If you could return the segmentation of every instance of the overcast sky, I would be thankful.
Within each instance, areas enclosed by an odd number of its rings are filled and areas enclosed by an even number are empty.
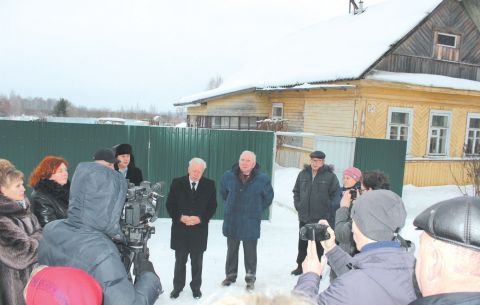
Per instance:
[[[296,30],[334,16],[348,13],[348,0],[111,0],[0,0],[0,94],[8,94],[12,91],[23,96],[50,98],[65,98],[74,104],[90,107],[115,109],[137,107],[148,110],[153,104],[157,111],[174,110],[173,103],[181,97],[204,91],[211,77],[219,76],[226,78],[249,60],[257,50]],[[386,0],[364,0],[366,6]]]

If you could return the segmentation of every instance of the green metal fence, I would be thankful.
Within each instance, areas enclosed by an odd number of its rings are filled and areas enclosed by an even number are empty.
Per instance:
[[[356,138],[355,151],[354,166],[361,169],[364,172],[374,170],[379,170],[385,173],[389,177],[391,190],[398,194],[400,196],[402,196],[405,161],[407,142],[398,140],[372,139],[364,138]]]
[[[93,154],[98,148],[109,147],[122,143],[131,143],[136,165],[142,170],[144,179],[152,182],[165,181],[167,194],[171,182],[173,178],[187,174],[188,161],[194,157],[199,157],[207,161],[207,169],[203,175],[216,181],[218,191],[221,175],[237,161],[241,152],[245,150],[253,150],[262,169],[272,177],[274,149],[274,136],[273,132],[255,131],[240,131],[144,126],[126,126],[58,123],[40,122],[0,121],[0,158],[4,158],[9,160],[25,173],[27,182],[30,174],[43,157],[47,155],[55,155],[64,157],[69,163],[70,179],[78,162],[92,160]],[[218,206],[215,218],[223,218],[223,202],[217,193]],[[164,204],[162,204],[159,213],[161,217],[167,216]],[[268,211],[263,218],[268,218]]]

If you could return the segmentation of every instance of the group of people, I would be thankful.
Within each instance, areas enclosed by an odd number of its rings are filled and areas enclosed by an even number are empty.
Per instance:
[[[310,300],[314,304],[369,305],[373,304],[392,305],[458,304],[467,305],[480,304],[480,220],[480,199],[476,197],[458,197],[440,202],[426,209],[415,218],[414,225],[422,232],[418,256],[416,260],[410,243],[402,238],[399,233],[405,224],[407,213],[402,199],[389,189],[388,177],[377,171],[363,173],[357,168],[351,167],[344,171],[342,188],[338,188],[338,181],[331,174],[331,167],[324,165],[325,154],[319,151],[311,153],[311,163],[299,174],[294,189],[294,200],[301,227],[309,222],[326,225],[328,234],[324,240],[299,241],[298,267],[291,274],[301,275],[292,293],[303,298],[298,301]],[[319,286],[326,264],[331,266],[329,286],[319,294]],[[330,213],[336,213],[333,218]]]
[[[342,187],[331,166],[325,163],[326,156],[321,150],[310,153],[310,163],[299,174],[293,188],[294,206],[298,213],[299,229],[308,224],[319,223],[327,227],[326,240],[298,240],[297,267],[290,273],[300,276],[291,296],[270,298],[260,297],[246,297],[250,302],[268,299],[276,304],[282,300],[295,304],[437,304],[480,304],[480,274],[477,270],[480,262],[480,198],[460,197],[434,204],[415,218],[414,225],[423,232],[416,264],[411,245],[399,235],[406,220],[406,211],[402,199],[389,189],[388,177],[378,171],[363,172],[353,166],[344,170]],[[133,282],[124,266],[120,249],[126,242],[120,223],[129,181],[138,186],[143,179],[141,170],[135,167],[131,144],[120,144],[112,149],[106,148],[96,151],[91,162],[83,162],[78,165],[70,183],[68,179],[68,162],[60,157],[46,156],[31,174],[29,184],[33,190],[30,202],[25,195],[24,176],[8,160],[0,159],[0,304],[153,304],[164,290],[147,253],[138,253],[135,263],[137,273]],[[224,203],[223,235],[227,238],[225,278],[220,285],[229,286],[236,282],[238,275],[239,246],[243,246],[246,290],[254,291],[257,271],[257,246],[262,216],[273,200],[273,190],[269,176],[260,170],[255,153],[244,150],[232,168],[223,174],[220,185],[220,193]],[[173,287],[169,298],[177,299],[186,285],[186,264],[190,256],[191,270],[190,288],[195,299],[201,298],[203,255],[207,248],[208,225],[217,208],[215,181],[203,176],[208,164],[197,156],[188,162],[187,175],[172,180],[165,207],[172,220],[170,246],[175,252]],[[319,286],[326,264],[330,265],[330,286],[319,294]]]

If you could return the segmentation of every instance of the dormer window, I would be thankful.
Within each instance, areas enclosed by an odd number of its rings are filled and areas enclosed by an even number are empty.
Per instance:
[[[433,53],[434,58],[441,60],[454,61],[459,61],[459,53],[460,39],[460,35],[450,34],[451,33],[437,32],[436,30],[434,40],[434,55]]]

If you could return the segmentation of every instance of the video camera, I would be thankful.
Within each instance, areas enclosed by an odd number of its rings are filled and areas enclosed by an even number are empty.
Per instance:
[[[300,233],[299,231],[300,239],[305,241],[312,240],[320,241],[327,240],[331,237],[327,230],[328,226],[323,224],[315,223],[309,223],[311,224],[307,224],[300,228]]]
[[[148,225],[157,219],[157,203],[161,198],[165,197],[162,191],[164,188],[164,182],[158,182],[153,185],[148,181],[142,181],[139,186],[135,186],[133,183],[129,183],[129,187],[127,191],[126,201],[123,214],[120,221],[121,227],[126,239],[126,249],[123,249],[122,256],[126,270],[129,272],[133,262],[134,263],[138,253],[143,253],[145,258],[149,258],[149,251],[147,245],[148,240],[150,239],[151,235],[155,233],[155,227]],[[137,275],[135,264],[133,274]]]

